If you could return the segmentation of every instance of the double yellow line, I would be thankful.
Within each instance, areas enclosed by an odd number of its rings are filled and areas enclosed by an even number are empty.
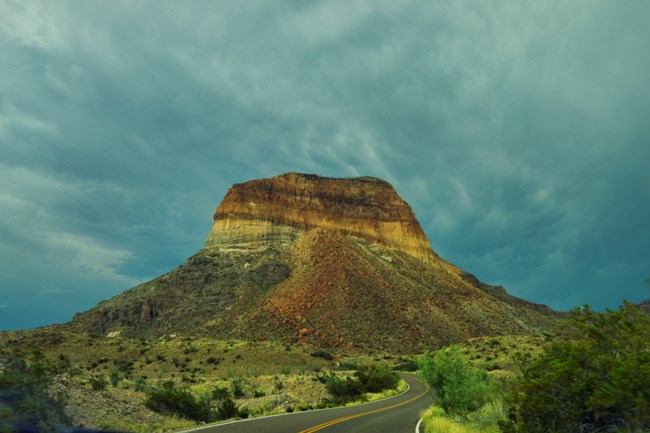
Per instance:
[[[368,415],[377,413],[395,408],[412,402],[418,399],[427,394],[429,390],[429,386],[427,384],[426,390],[422,393],[410,399],[403,402],[379,409],[374,410],[344,417],[329,421],[313,427],[307,429],[298,433],[312,433],[323,429],[332,425],[344,422],[350,420]]]

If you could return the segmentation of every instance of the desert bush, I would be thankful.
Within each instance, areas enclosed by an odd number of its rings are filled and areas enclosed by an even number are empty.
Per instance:
[[[244,379],[243,379],[239,377],[234,377],[236,378],[231,379],[231,385],[232,395],[236,398],[241,398],[245,396],[244,390],[243,392]]]
[[[488,400],[493,387],[485,371],[476,368],[463,359],[459,350],[455,345],[451,347],[437,351],[433,357],[429,355],[423,358],[423,364],[422,373],[426,381],[434,391],[438,399],[438,404],[449,414],[466,414],[482,407]]]
[[[177,386],[171,381],[167,381],[159,387],[147,391],[147,395],[146,406],[155,411],[161,413],[175,414],[179,416],[197,421],[210,422],[216,420],[218,416],[211,408],[209,399],[203,398],[195,398],[189,390]]]
[[[359,365],[354,362],[350,361],[342,361],[337,368],[337,370],[344,371],[353,370],[357,370],[360,368]]]
[[[360,395],[361,395],[361,391],[356,381],[349,377],[345,379],[332,375],[327,378],[325,384],[328,391],[337,401],[346,401],[351,400]]]
[[[403,360],[397,363],[393,366],[393,370],[398,371],[402,371],[413,372],[418,370],[419,366],[417,362],[411,359],[406,359],[408,360]]]
[[[352,400],[368,392],[375,393],[387,389],[392,389],[396,388],[399,382],[399,376],[394,372],[384,366],[378,365],[373,365],[355,372],[353,377],[348,377],[344,379],[335,375],[323,376],[322,380],[325,384],[328,391],[334,398],[336,402],[342,402]]]
[[[58,367],[46,360],[40,352],[36,351],[29,355],[19,352],[0,350],[0,431],[25,431],[56,432],[64,426],[66,419],[60,402],[51,396],[48,390]]]
[[[105,389],[108,382],[105,378],[104,376],[94,376],[89,379],[89,383],[90,383],[92,389],[96,391],[100,391]]]
[[[646,432],[650,430],[650,318],[633,304],[627,303],[617,311],[608,310],[604,313],[593,312],[588,306],[572,311],[571,317],[560,326],[553,341],[545,347],[542,355],[524,370],[523,376],[516,390],[510,397],[510,407],[507,421],[502,423],[502,429],[506,432],[544,433],[567,432]]]
[[[384,366],[380,365],[372,365],[372,366],[362,369],[354,373],[357,381],[362,392],[367,392],[376,393],[386,389],[392,389],[396,388],[399,382],[399,377],[395,372]]]
[[[330,353],[326,351],[322,350],[318,350],[313,352],[310,354],[313,358],[314,357],[320,358],[326,360],[333,360],[334,356]]]
[[[217,386],[213,389],[212,394],[212,398],[215,399],[223,399],[230,396],[230,394],[227,388],[224,388]]]
[[[110,370],[109,377],[110,381],[113,387],[117,387],[119,383],[121,380],[121,373],[119,369],[115,368]]]
[[[142,376],[135,381],[134,386],[134,390],[138,392],[144,392],[148,390],[148,385],[146,379],[146,377]]]
[[[222,399],[219,403],[217,407],[218,418],[221,420],[226,420],[234,417],[238,415],[237,407],[232,399],[229,396]]]

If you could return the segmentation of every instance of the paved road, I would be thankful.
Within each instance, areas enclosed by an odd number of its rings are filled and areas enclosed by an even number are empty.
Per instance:
[[[427,388],[418,376],[411,374],[399,374],[409,385],[409,390],[401,395],[384,400],[355,406],[325,410],[304,412],[239,421],[195,429],[190,431],[197,433],[313,433],[317,432],[330,433],[414,433],[416,425],[419,419],[419,412],[433,403]]]

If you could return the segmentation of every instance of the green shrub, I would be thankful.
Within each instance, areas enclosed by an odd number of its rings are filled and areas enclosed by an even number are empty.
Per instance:
[[[451,347],[437,351],[433,357],[429,355],[424,357],[422,373],[426,381],[434,391],[438,398],[437,403],[449,414],[466,414],[482,407],[488,400],[493,387],[485,371],[476,368],[463,359],[459,350],[455,345]]]
[[[367,392],[371,392],[375,393],[387,389],[395,389],[399,382],[399,377],[397,374],[386,367],[378,365],[374,365],[363,369],[354,373],[354,377],[348,377],[344,379],[334,375],[325,376],[321,379],[325,384],[327,389],[337,403],[353,400]]]
[[[135,382],[134,386],[134,390],[138,392],[144,392],[148,390],[148,385],[145,377],[140,376]]]
[[[358,388],[351,386],[352,380],[349,378],[345,379],[332,375],[326,379],[325,384],[328,391],[334,398],[339,399],[349,399],[359,395]]]
[[[515,393],[511,394],[508,421],[501,424],[505,432],[547,433],[564,432],[646,432],[650,430],[650,317],[639,310],[634,304],[626,303],[620,310],[603,313],[592,312],[587,306],[573,311],[570,318],[562,324],[554,341],[545,347],[542,356],[526,369]]]
[[[337,368],[337,370],[344,371],[353,370],[357,370],[359,369],[359,365],[354,362],[350,361],[342,361]]]
[[[399,377],[395,372],[384,366],[380,365],[372,365],[372,366],[365,368],[354,373],[360,388],[362,392],[368,392],[375,393],[380,392],[386,389],[392,389],[396,388],[399,382]]]
[[[148,391],[146,403],[147,407],[159,413],[169,413],[197,421],[210,422],[217,419],[217,415],[211,408],[209,400],[204,398],[196,398],[185,388],[178,387],[171,381],[166,381],[162,386]]]
[[[227,397],[222,399],[219,403],[217,408],[218,418],[221,420],[226,420],[234,417],[238,415],[237,407],[234,402],[230,397]]]
[[[326,351],[322,350],[318,350],[316,351],[311,353],[311,356],[314,357],[320,358],[326,360],[333,360],[334,356],[330,353]]]
[[[117,387],[121,379],[120,369],[112,369],[109,374],[110,381],[113,387]]]
[[[218,386],[216,386],[212,392],[212,398],[215,399],[223,399],[227,397],[229,397],[230,394],[227,388],[223,388]]]
[[[89,379],[89,382],[93,390],[98,391],[104,390],[108,382],[105,378],[104,376],[94,376]]]
[[[393,370],[398,371],[403,371],[412,372],[416,371],[420,368],[419,367],[418,363],[411,359],[407,359],[397,363],[393,366]]]
[[[234,398],[241,398],[245,396],[243,389],[244,380],[240,377],[236,377],[236,378],[231,379],[231,387]]]
[[[36,351],[29,355],[19,352],[0,350],[0,404],[0,431],[26,431],[55,432],[64,427],[66,419],[60,402],[49,394],[48,389],[52,381],[53,376],[58,367],[45,359],[41,353]]]

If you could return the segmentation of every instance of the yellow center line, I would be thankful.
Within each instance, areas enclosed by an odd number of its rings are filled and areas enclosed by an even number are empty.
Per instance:
[[[426,390],[422,393],[410,399],[403,402],[392,405],[387,407],[374,410],[344,417],[329,421],[313,427],[306,429],[298,433],[312,433],[323,429],[332,425],[368,415],[377,413],[395,408],[412,402],[418,399],[427,394],[430,386],[426,385]]]

